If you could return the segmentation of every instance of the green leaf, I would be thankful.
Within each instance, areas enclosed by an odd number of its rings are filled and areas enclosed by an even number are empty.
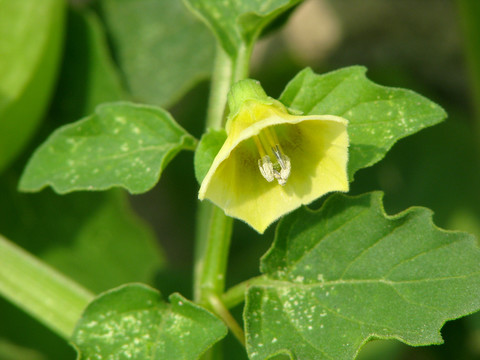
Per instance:
[[[195,152],[194,163],[195,170],[195,174],[197,181],[201,184],[209,169],[215,157],[218,153],[220,149],[225,141],[227,136],[225,130],[208,129],[208,131],[202,136]]]
[[[445,322],[471,313],[480,309],[480,251],[473,236],[465,233],[443,231],[433,225],[431,211],[424,208],[413,208],[394,216],[384,214],[380,192],[354,197],[332,195],[318,212],[303,208],[288,216],[279,224],[274,243],[262,260],[261,269],[265,275],[262,283],[249,287],[245,312],[247,347],[251,359],[264,359],[278,353],[290,354],[292,359],[334,359],[339,360],[353,359],[363,344],[373,338],[389,339],[394,338],[411,345],[440,344],[442,340],[439,330]]]
[[[101,5],[117,59],[128,86],[134,98],[143,102],[150,103],[165,107],[171,105],[189,90],[197,82],[209,76],[213,64],[214,40],[205,27],[185,7],[181,1],[121,0],[101,0]]]
[[[208,0],[185,0],[192,10],[200,16],[212,30],[227,54],[234,57],[240,49],[246,45],[248,49],[251,47],[263,28],[276,17],[302,0],[272,0],[268,1],[256,0],[236,0],[232,1]]]
[[[117,101],[126,99],[126,93],[121,84],[120,77],[110,55],[103,27],[95,13],[85,8],[81,10],[69,9],[63,61],[53,105],[50,111],[50,116],[61,120],[63,124],[80,118],[93,112],[96,106],[103,103]]]
[[[104,293],[91,303],[78,323],[73,335],[72,340],[79,351],[79,360],[86,360],[102,358],[115,360],[120,359],[137,359],[146,360],[150,359],[187,360],[195,360],[211,346],[226,335],[227,330],[223,322],[201,307],[192,303],[178,294],[173,294],[169,297],[170,303],[164,302],[158,292],[151,288],[140,284],[129,284]]]
[[[118,186],[122,186],[132,193],[140,193],[149,190],[158,182],[161,172],[173,157],[182,149],[194,149],[196,140],[175,122],[169,113],[162,109],[154,107],[122,102],[99,105],[94,114],[76,122],[59,128],[37,150],[28,163],[20,182],[20,190],[25,191],[37,191],[50,184],[57,193],[65,193],[78,190],[103,190]]]
[[[152,230],[134,214],[125,192],[120,190],[113,190],[105,192],[81,192],[60,196],[49,190],[33,194],[26,194],[16,191],[18,179],[9,169],[0,179],[0,229],[8,238],[15,239],[16,243],[37,256],[69,277],[96,293],[115,287],[127,282],[143,282],[152,284],[159,270],[163,269],[164,257]]]
[[[380,86],[367,79],[365,75],[366,71],[364,67],[355,66],[345,68],[322,75],[318,75],[308,68],[300,72],[286,87],[279,100],[287,106],[303,112],[307,115],[314,114],[324,114],[341,116],[349,121],[348,130],[350,141],[348,173],[351,180],[356,171],[362,168],[369,167],[382,159],[395,142],[402,138],[415,133],[424,128],[437,124],[447,117],[442,108],[425,98],[409,90]]]
[[[32,0],[13,1],[3,0],[0,4],[0,57],[0,172],[16,156],[30,138],[37,126],[48,104],[56,76],[57,68],[61,53],[65,0],[46,0],[42,1]]]
[[[50,237],[60,233],[64,234],[63,238],[64,244],[58,243],[44,250],[42,256],[47,262],[78,282],[97,293],[128,282],[138,281],[153,284],[159,271],[164,267],[164,257],[153,232],[151,228],[139,218],[133,211],[124,192],[119,190],[102,193],[87,194],[83,193],[60,196],[50,194],[39,198],[52,200],[48,207],[45,202],[41,205],[44,209],[45,215],[37,215],[44,220],[44,224],[51,219],[66,221],[73,227],[77,227],[76,231],[70,230],[70,234],[66,235],[67,230],[65,225],[61,226],[63,230],[50,229]],[[54,209],[50,208],[55,204],[59,206]],[[48,227],[53,227],[52,220]],[[29,231],[34,231],[32,226]]]

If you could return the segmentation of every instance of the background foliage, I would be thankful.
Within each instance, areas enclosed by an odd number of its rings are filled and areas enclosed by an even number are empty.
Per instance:
[[[45,97],[37,107],[28,109],[40,124],[21,123],[1,129],[2,145],[9,139],[18,139],[20,145],[11,147],[15,152],[0,151],[0,232],[96,293],[128,281],[139,281],[153,285],[167,295],[177,290],[190,299],[193,227],[197,185],[193,172],[191,154],[180,154],[165,171],[158,186],[147,194],[131,197],[120,191],[99,194],[81,193],[59,197],[48,189],[36,195],[16,193],[19,176],[34,148],[55,128],[92,113],[97,104],[115,100],[138,100],[166,106],[185,129],[197,136],[202,132],[208,86],[201,79],[208,75],[212,61],[213,41],[200,22],[190,15],[178,1],[126,0],[104,0],[70,3],[62,21],[56,12],[63,2],[51,0],[51,16],[27,22],[24,42],[40,44],[38,49],[31,49],[36,61],[21,66],[30,79],[14,78],[8,94],[1,88],[0,112],[18,108],[17,102],[32,91]],[[383,161],[371,168],[359,171],[353,184],[352,194],[379,189],[385,191],[384,205],[387,213],[397,213],[412,205],[427,206],[435,211],[434,222],[443,228],[466,230],[480,236],[480,179],[479,116],[473,110],[470,84],[478,85],[478,77],[470,76],[469,69],[478,69],[479,50],[473,45],[480,35],[467,16],[475,9],[475,0],[386,1],[382,0],[327,0],[302,3],[281,32],[270,31],[255,49],[253,77],[260,80],[269,94],[278,96],[288,80],[307,64],[319,73],[350,65],[361,64],[369,69],[369,77],[379,84],[412,88],[442,105],[449,115],[448,121],[397,143]],[[74,352],[65,342],[0,298],[0,359],[75,359]],[[394,341],[371,342],[360,354],[361,359],[477,359],[480,355],[480,315],[476,315],[446,324],[442,333],[446,341],[443,346],[411,348]],[[236,223],[231,255],[228,283],[233,284],[259,273],[259,258],[270,245],[273,234],[272,228],[263,239],[243,224]],[[246,359],[234,338],[226,343],[233,359]],[[54,36],[43,44],[36,39],[42,32],[63,35],[56,46]],[[15,63],[19,54],[6,54],[0,61]],[[155,12],[166,14],[160,27]],[[51,87],[35,78],[40,75],[47,77]],[[0,83],[5,83],[5,74],[0,70]],[[50,69],[60,63],[58,72]],[[182,52],[191,48],[191,56]]]

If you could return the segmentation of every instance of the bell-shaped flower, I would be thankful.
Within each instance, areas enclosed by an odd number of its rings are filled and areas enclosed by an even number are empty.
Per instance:
[[[228,99],[230,111],[226,124],[227,138],[214,160],[201,185],[199,192],[199,199],[208,199],[224,210],[226,214],[244,221],[261,233],[275,220],[304,204],[308,204],[325,194],[334,191],[348,191],[349,187],[347,173],[348,147],[347,120],[337,116],[327,115],[317,115],[303,116],[293,114],[279,101],[267,96],[257,81],[247,79],[239,82],[233,86]]]

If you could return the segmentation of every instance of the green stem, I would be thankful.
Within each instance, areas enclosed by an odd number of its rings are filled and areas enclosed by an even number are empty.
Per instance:
[[[225,277],[231,233],[232,231],[233,219],[226,216],[221,209],[210,203],[201,203],[199,211],[199,220],[197,236],[198,241],[195,268],[195,289],[194,287],[195,300],[208,308],[210,303],[208,299],[210,295],[221,295],[225,287]]]
[[[62,337],[68,340],[73,332],[74,327],[86,305],[93,299],[94,295],[74,282],[6,239],[0,235],[0,294]]]
[[[264,276],[258,276],[245,281],[234,286],[229,289],[221,296],[221,300],[226,308],[230,309],[242,303],[245,299],[245,294],[248,287],[253,285],[260,284],[264,281]]]
[[[210,304],[214,310],[222,319],[232,332],[233,334],[242,345],[245,346],[245,336],[243,330],[239,325],[219,298],[213,295],[208,298],[209,299]]]
[[[230,86],[240,80],[247,78],[249,73],[250,64],[250,60],[253,47],[242,44],[238,49],[237,55],[233,62],[233,67]]]
[[[206,128],[220,129],[222,126],[225,113],[225,106],[227,101],[227,97],[231,84],[232,62],[229,57],[221,47],[220,45],[217,45],[215,62],[214,65],[214,71],[211,82],[211,88],[209,100],[209,106],[207,112]]]
[[[199,205],[197,221],[194,278],[194,300],[213,311],[223,319],[238,339],[243,339],[243,332],[225,307],[219,299],[224,291],[228,256],[233,223],[233,219],[225,215],[223,210],[208,202],[204,202]],[[207,115],[206,128],[221,128],[224,124],[228,92],[232,84],[248,76],[251,50],[245,46],[240,48],[237,56],[233,59],[228,56],[221,47],[217,45],[217,51],[212,80]],[[215,346],[202,357],[203,360],[213,360],[222,359],[221,347]]]
[[[228,92],[233,84],[238,81],[248,77],[250,60],[252,47],[244,45],[240,46],[236,57],[232,60],[219,44],[217,45],[213,76],[212,77],[209,101],[209,105],[207,113],[206,129],[211,128],[219,129],[223,127],[224,123]]]
[[[197,223],[194,280],[194,297],[196,301],[209,307],[208,297],[212,294],[220,297],[224,290],[228,253],[232,228],[232,219],[226,216],[222,210],[207,202],[200,204],[198,212]],[[240,47],[236,58],[232,60],[218,45],[213,75],[207,117],[206,128],[220,128],[224,122],[228,91],[233,83],[247,76],[251,51],[247,46]]]

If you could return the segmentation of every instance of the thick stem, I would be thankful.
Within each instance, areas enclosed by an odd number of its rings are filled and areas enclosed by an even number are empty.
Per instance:
[[[198,240],[195,269],[195,286],[194,290],[195,300],[205,306],[210,307],[208,298],[212,294],[219,295],[223,293],[225,286],[225,276],[233,222],[232,218],[226,216],[221,209],[210,203],[201,203],[199,210],[197,239]]]
[[[207,115],[206,128],[213,128],[217,129],[222,128],[224,124],[228,92],[233,84],[238,81],[248,77],[250,59],[252,48],[245,45],[240,46],[236,57],[232,60],[224,50],[218,44],[216,51],[216,56],[214,66],[214,71],[212,77],[210,94]]]
[[[204,202],[199,205],[197,221],[195,260],[194,273],[194,295],[195,301],[210,309],[222,318],[239,339],[243,339],[243,331],[233,319],[224,305],[219,300],[225,288],[225,279],[230,241],[233,223],[233,219],[225,215],[223,210],[208,202]],[[249,63],[251,51],[245,46],[240,48],[237,57],[232,59],[218,45],[211,86],[211,90],[207,115],[206,129],[211,128],[220,128],[224,126],[228,91],[233,83],[248,76]],[[220,346],[215,346],[202,356],[202,360],[210,360],[223,359]]]
[[[86,305],[94,298],[93,294],[20,248],[0,235],[0,294],[62,337],[68,340],[73,332],[74,327]]]
[[[214,64],[214,71],[211,82],[211,87],[209,101],[209,106],[207,112],[206,128],[212,128],[219,129],[222,127],[225,114],[225,107],[227,100],[227,96],[231,85],[232,67],[232,61],[222,48],[217,44],[215,63]]]
[[[247,46],[246,44],[242,44],[238,49],[237,55],[233,62],[233,67],[230,86],[236,82],[243,79],[247,78],[249,73],[250,64],[250,60],[253,47],[251,46]]]
[[[226,216],[222,210],[212,204],[204,202],[200,204],[198,212],[197,223],[194,280],[194,297],[196,301],[208,307],[208,297],[212,294],[219,296],[224,292],[225,276],[232,225],[232,219]],[[214,73],[212,78],[211,91],[207,116],[206,128],[220,128],[224,122],[228,91],[233,83],[244,78],[248,75],[249,61],[251,50],[246,46],[240,46],[237,57],[232,60],[219,45],[218,47],[214,67]]]

